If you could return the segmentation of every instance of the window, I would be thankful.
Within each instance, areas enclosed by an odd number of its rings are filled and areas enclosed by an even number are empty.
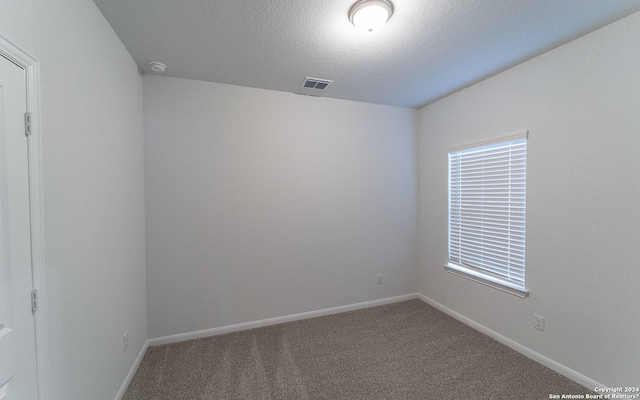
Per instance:
[[[526,164],[527,132],[497,141],[450,150],[448,155],[449,167],[449,258],[446,269],[452,272],[522,297],[526,296],[525,283],[525,231],[526,209]]]

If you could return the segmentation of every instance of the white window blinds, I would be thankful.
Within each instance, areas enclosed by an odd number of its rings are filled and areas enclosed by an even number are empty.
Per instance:
[[[474,277],[521,291],[525,291],[525,234],[526,200],[526,156],[527,142],[526,133],[501,142],[482,145],[475,147],[449,151],[449,261],[447,267]]]

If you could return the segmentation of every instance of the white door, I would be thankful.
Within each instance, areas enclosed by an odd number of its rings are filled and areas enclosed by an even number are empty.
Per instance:
[[[33,286],[30,221],[28,144],[25,133],[26,91],[25,70],[0,55],[0,400],[37,400],[37,386],[35,322],[31,304],[31,293]]]

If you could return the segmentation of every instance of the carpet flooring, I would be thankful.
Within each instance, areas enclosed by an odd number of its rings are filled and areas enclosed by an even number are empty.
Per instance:
[[[499,343],[419,300],[412,300],[393,304],[222,335],[149,348],[125,395],[123,400],[147,400],[290,399],[295,400],[347,399],[548,399],[550,394],[577,394],[592,393],[585,388]]]

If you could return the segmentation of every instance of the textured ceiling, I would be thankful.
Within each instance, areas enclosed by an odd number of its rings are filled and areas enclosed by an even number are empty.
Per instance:
[[[143,71],[149,73],[148,61],[159,61],[167,65],[166,76],[185,78],[290,92],[297,92],[306,75],[335,81],[322,95],[328,97],[416,108],[429,103],[639,10],[640,0],[394,0],[394,14],[381,31],[371,34],[357,31],[347,19],[352,0],[94,0]]]

